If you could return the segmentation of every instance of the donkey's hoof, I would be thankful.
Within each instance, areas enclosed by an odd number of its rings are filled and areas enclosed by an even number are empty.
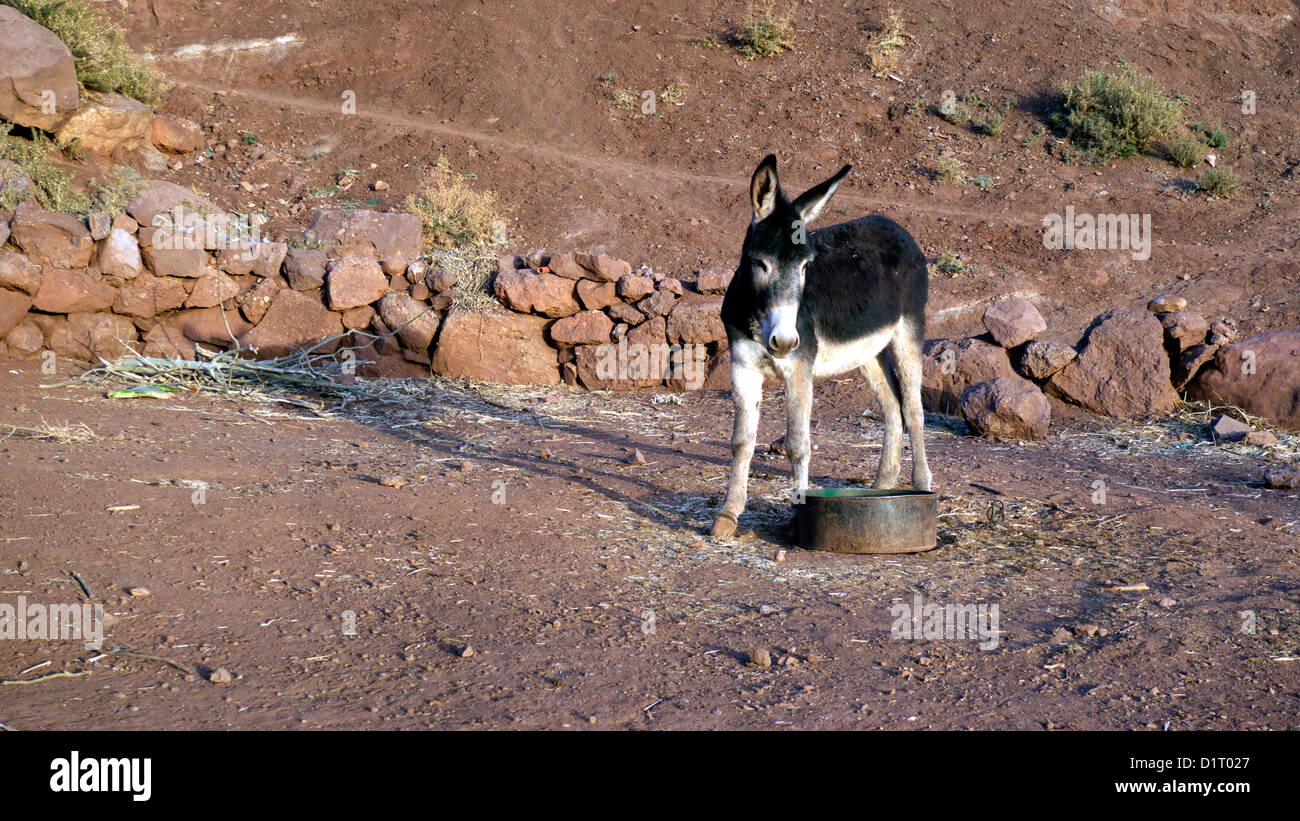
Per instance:
[[[729,538],[733,536],[737,528],[737,520],[727,515],[723,514],[716,517],[712,527],[710,535],[715,538]]]

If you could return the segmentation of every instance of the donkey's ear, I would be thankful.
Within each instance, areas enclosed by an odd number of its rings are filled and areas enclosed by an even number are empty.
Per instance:
[[[778,200],[780,188],[776,167],[777,162],[775,154],[769,154],[760,163],[755,171],[751,181],[751,202],[753,209],[753,217],[755,221],[761,221],[771,214],[775,207]]]
[[[829,179],[813,187],[797,198],[793,204],[805,224],[814,220],[835,192],[841,182],[851,169],[851,165],[845,165],[842,169]]]

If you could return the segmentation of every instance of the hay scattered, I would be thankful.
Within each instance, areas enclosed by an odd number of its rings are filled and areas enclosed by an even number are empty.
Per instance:
[[[56,442],[62,444],[77,444],[89,442],[101,438],[93,430],[83,423],[65,423],[56,425],[48,424],[43,419],[39,426],[24,426],[0,421],[0,427],[8,428],[10,432],[1,438],[6,438],[18,434],[35,439]]]

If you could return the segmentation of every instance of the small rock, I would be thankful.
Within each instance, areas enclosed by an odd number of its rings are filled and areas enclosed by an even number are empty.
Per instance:
[[[381,180],[373,183],[372,188],[376,191],[383,191],[388,190],[391,186],[386,182]]]
[[[1187,306],[1187,302],[1185,298],[1168,294],[1157,297],[1149,302],[1147,306],[1148,310],[1154,313],[1174,313],[1184,311]]]
[[[1294,467],[1278,467],[1266,471],[1264,478],[1266,486],[1272,489],[1285,489],[1292,490],[1300,488],[1300,468]]]
[[[1170,608],[1176,605],[1177,601],[1170,597],[1165,597],[1158,600],[1158,605],[1163,608]]]
[[[787,551],[784,549],[778,549],[775,554],[774,559],[775,562],[780,563],[786,561],[787,555]]]
[[[1250,426],[1230,416],[1220,415],[1212,423],[1211,430],[1217,440],[1226,441],[1236,441],[1244,439],[1252,430]]]
[[[1084,637],[1091,637],[1097,634],[1100,629],[1096,624],[1087,624],[1075,625],[1074,631],[1077,636]]]
[[[1235,323],[1229,319],[1220,319],[1210,324],[1209,330],[1206,341],[1210,345],[1222,345],[1230,343],[1236,338],[1237,330]]]
[[[1019,297],[1013,297],[994,304],[987,308],[983,316],[983,324],[998,344],[1005,348],[1017,347],[1033,339],[1039,334],[1046,330],[1046,322],[1031,302]]]
[[[627,456],[626,461],[627,464],[636,465],[642,465],[646,464],[646,459],[643,453],[638,449],[633,449],[633,451]]]
[[[30,566],[26,560],[19,560],[16,567],[18,571],[22,572],[28,570]]]
[[[458,655],[463,658],[469,658],[475,656],[475,651],[472,645],[467,644],[459,651]]]
[[[1278,445],[1278,439],[1271,431],[1263,430],[1253,430],[1245,435],[1244,442],[1249,445],[1265,447],[1272,447]]]
[[[474,464],[468,460],[462,460],[458,466],[458,470],[462,473],[471,473],[474,469]]]
[[[385,487],[400,488],[405,486],[407,482],[404,478],[398,475],[389,475],[384,477],[380,480],[380,484]]]
[[[233,682],[233,675],[225,668],[219,668],[209,675],[209,681],[214,684],[221,685],[226,685]]]
[[[127,591],[130,596],[138,598],[147,597],[152,595],[150,589],[143,587],[130,587]]]
[[[772,664],[772,660],[769,651],[764,648],[758,647],[748,651],[748,664],[763,669],[770,668]]]

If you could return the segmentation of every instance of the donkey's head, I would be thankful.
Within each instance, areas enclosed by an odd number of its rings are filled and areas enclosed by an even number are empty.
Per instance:
[[[821,211],[851,167],[847,165],[831,178],[813,187],[791,202],[784,195],[778,179],[775,155],[767,155],[757,167],[751,182],[752,221],[745,238],[737,279],[749,282],[753,303],[753,315],[760,325],[762,342],[773,357],[783,358],[797,348],[800,342],[796,322],[805,282],[805,269],[815,254],[808,240],[806,227]]]

